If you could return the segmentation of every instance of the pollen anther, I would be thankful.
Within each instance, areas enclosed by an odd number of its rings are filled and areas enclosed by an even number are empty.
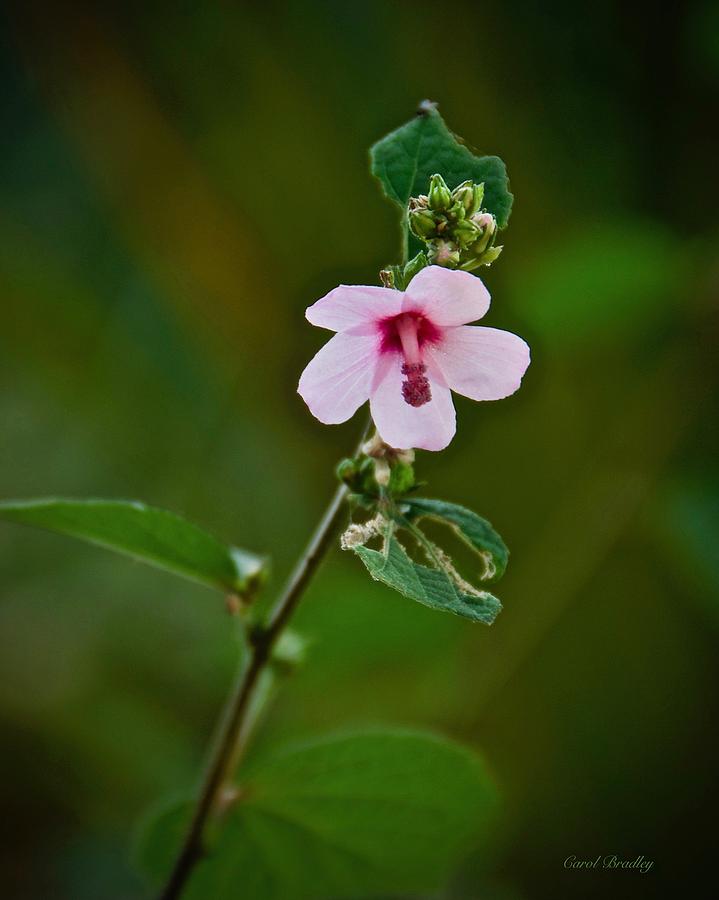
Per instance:
[[[403,398],[407,404],[413,407],[419,407],[429,402],[432,398],[430,385],[426,375],[426,366],[422,363],[404,363],[401,368],[402,374],[406,376],[402,384],[402,394]]]

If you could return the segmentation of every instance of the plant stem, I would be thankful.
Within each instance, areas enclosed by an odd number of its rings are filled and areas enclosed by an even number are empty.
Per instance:
[[[406,265],[409,259],[409,227],[407,210],[404,211],[401,226],[401,258],[400,263],[402,266]]]
[[[292,615],[304,591],[331,543],[340,518],[347,489],[343,484],[337,490],[303,553],[299,559],[275,605],[265,626],[257,629],[250,635],[250,653],[223,713],[217,740],[204,777],[190,825],[172,871],[161,895],[161,900],[178,900],[194,867],[203,854],[203,836],[206,823],[216,808],[224,788],[242,754],[249,730],[248,725],[249,715],[261,675],[270,661],[272,648]]]

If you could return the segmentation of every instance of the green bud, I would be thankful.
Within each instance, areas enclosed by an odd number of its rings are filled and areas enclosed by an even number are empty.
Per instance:
[[[409,213],[408,219],[410,228],[415,235],[422,240],[426,240],[432,237],[435,233],[437,224],[434,216],[431,211],[424,209],[419,209]]]
[[[477,207],[474,205],[475,201],[475,186],[471,180],[467,180],[458,186],[452,193],[452,200],[460,206],[464,214],[470,215],[476,211]]]
[[[489,266],[497,259],[503,250],[503,245],[488,248],[482,255],[480,259],[482,265]]]
[[[483,265],[488,266],[492,264],[499,256],[503,250],[503,246],[488,247],[483,253],[462,263],[460,268],[465,271],[473,271]]]
[[[452,199],[461,209],[461,215],[457,218],[468,218],[475,214],[481,207],[484,195],[484,183],[475,184],[470,180],[466,180],[456,187],[452,193]]]
[[[440,174],[436,174],[431,177],[428,198],[429,207],[434,210],[442,211],[447,209],[451,205],[452,199],[451,193],[444,180]]]
[[[472,245],[481,235],[481,231],[475,224],[468,220],[461,221],[453,228],[452,233],[455,240],[459,245],[461,249],[466,249]]]
[[[358,482],[360,490],[366,494],[376,495],[378,489],[378,485],[375,476],[375,472],[374,459],[368,457],[362,460],[359,467],[358,476]]]
[[[289,675],[305,662],[306,657],[307,643],[306,639],[296,632],[291,630],[284,630],[273,647],[270,662],[273,669],[278,675]]]
[[[392,468],[388,488],[391,495],[397,495],[404,494],[414,486],[415,482],[415,477],[412,465],[405,462],[397,461]]]
[[[447,216],[454,221],[461,221],[465,219],[465,209],[459,201],[457,201],[452,204],[447,212]]]
[[[355,479],[357,474],[357,464],[354,459],[346,458],[338,463],[335,470],[337,478],[341,481],[351,486]]]
[[[496,234],[496,221],[490,213],[486,212],[474,214],[471,218],[470,222],[477,230],[477,235],[474,242],[464,243],[463,249],[469,252],[472,260],[479,259],[494,242]]]

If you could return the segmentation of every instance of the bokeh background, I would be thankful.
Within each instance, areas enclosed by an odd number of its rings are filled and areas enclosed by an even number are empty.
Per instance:
[[[719,496],[715,407],[718,263],[716,102],[719,83],[719,5],[707,0],[644,8],[625,4],[340,3],[267,1],[262,4],[16,4],[3,20],[0,67],[0,497],[58,494],[138,498],[179,511],[241,545],[271,554],[277,587],[332,491],[332,468],[354,443],[359,422],[329,429],[313,420],[295,392],[298,374],[326,337],[303,321],[304,307],[339,282],[372,283],[398,250],[395,214],[367,173],[367,147],[409,117],[424,96],[436,100],[452,129],[507,162],[516,202],[502,258],[485,276],[495,301],[486,323],[520,332],[533,347],[533,364],[519,394],[496,405],[458,400],[459,432],[446,453],[420,455],[429,494],[464,503],[492,520],[513,550],[510,570],[498,590],[506,609],[491,630],[432,612],[370,582],[357,560],[335,552],[315,581],[296,623],[312,642],[308,664],[287,684],[259,739],[265,744],[359,722],[393,722],[435,728],[481,749],[503,788],[505,814],[490,843],[470,859],[453,892],[458,900],[686,896],[689,881],[709,874],[717,828],[706,826],[716,765]],[[234,624],[212,593],[63,538],[4,526],[0,528],[0,708],[2,712],[2,897],[112,900],[143,896],[128,856],[133,823],[158,797],[192,784],[236,664]],[[567,872],[563,860],[609,853],[655,860],[653,872]]]

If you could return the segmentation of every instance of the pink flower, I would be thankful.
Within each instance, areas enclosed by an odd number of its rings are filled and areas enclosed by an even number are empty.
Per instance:
[[[337,332],[309,363],[301,376],[298,390],[314,416],[326,425],[347,421],[367,399],[380,437],[391,446],[402,449],[417,448],[436,451],[448,446],[457,428],[451,390],[475,400],[497,400],[515,393],[530,362],[529,348],[521,338],[507,331],[465,324],[483,317],[490,305],[490,295],[478,276],[432,265],[418,272],[405,292],[376,286],[339,286],[307,309],[306,318],[314,325]]]

